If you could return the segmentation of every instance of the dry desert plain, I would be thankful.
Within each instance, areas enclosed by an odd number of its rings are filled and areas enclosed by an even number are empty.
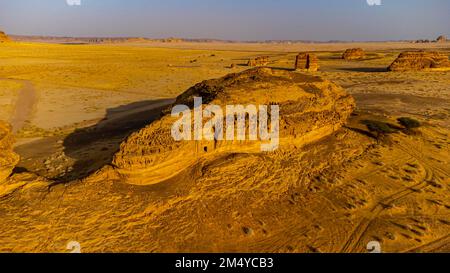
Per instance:
[[[15,139],[14,150],[21,157],[11,177],[0,185],[0,252],[65,252],[69,241],[78,241],[84,252],[367,252],[367,242],[379,241],[384,252],[450,252],[450,71],[386,72],[387,68],[402,51],[410,49],[430,49],[450,55],[450,44],[374,43],[311,44],[169,43],[77,45],[16,42],[0,44],[0,120],[10,122]],[[281,73],[291,73],[297,53],[312,50],[318,56],[320,67],[318,72],[303,72],[309,77],[319,76],[340,86],[355,99],[356,107],[344,125],[331,133],[300,148],[285,146],[272,153],[253,153],[237,152],[199,159],[188,169],[161,183],[144,185],[129,183],[112,171],[115,154],[126,147],[126,138],[160,117],[161,111],[187,89],[199,82],[247,70],[247,61],[258,56],[269,56],[269,67]],[[391,124],[394,129],[389,135],[376,139],[365,124],[368,120]],[[366,51],[365,59],[357,61],[341,60],[344,49],[362,46]],[[421,122],[420,128],[404,131],[396,120],[401,117],[413,118]],[[139,133],[133,137],[128,142],[139,143]]]

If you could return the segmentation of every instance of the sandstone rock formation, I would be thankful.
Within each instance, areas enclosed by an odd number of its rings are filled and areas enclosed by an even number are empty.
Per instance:
[[[340,87],[319,77],[299,73],[263,68],[256,68],[239,73],[228,75],[222,78],[202,82],[194,86],[178,97],[174,105],[188,105],[192,114],[194,97],[202,97],[204,104],[217,105],[222,109],[226,109],[226,105],[279,105],[279,147],[288,149],[299,148],[330,134],[337,130],[344,124],[354,108],[354,99]],[[238,153],[258,154],[263,153],[260,146],[268,141],[256,140],[221,140],[175,141],[171,134],[171,128],[180,117],[172,117],[169,108],[160,119],[130,136],[121,146],[120,150],[115,156],[112,164],[121,179],[131,184],[144,185],[155,184],[179,175],[188,176],[192,167],[208,159],[214,159],[228,155]],[[223,121],[231,115],[224,110]],[[210,120],[203,117],[204,123]],[[235,115],[246,114],[245,111]]]
[[[450,62],[448,56],[444,54],[438,52],[424,51],[410,51],[401,53],[397,59],[389,66],[388,71],[409,71],[432,70],[450,70]]]
[[[311,53],[299,53],[296,58],[295,66],[295,70],[300,71],[309,71],[311,72],[316,71],[320,68],[319,67],[318,59],[316,55]]]
[[[169,37],[171,38],[163,39],[162,42],[167,43],[179,43],[183,42],[183,39],[174,37]]]
[[[249,60],[247,65],[251,67],[266,66],[269,64],[269,57],[265,56],[261,56],[254,59]]]
[[[439,36],[436,40],[436,42],[441,43],[445,43],[447,40],[447,38],[443,35]]]
[[[13,139],[11,133],[11,127],[7,123],[0,121],[0,183],[4,182],[10,175],[12,171],[15,167],[19,160],[19,156],[13,152]]]
[[[0,31],[0,43],[9,42],[10,42],[10,38],[2,31]]]
[[[347,49],[344,53],[342,57],[342,59],[347,60],[357,60],[364,59],[365,57],[365,53],[363,49],[361,48],[354,48],[350,49]]]

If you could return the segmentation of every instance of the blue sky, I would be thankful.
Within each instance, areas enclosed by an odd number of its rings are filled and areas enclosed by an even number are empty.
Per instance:
[[[210,38],[240,40],[317,40],[321,41],[332,40],[385,40],[418,39],[422,38],[433,39],[442,33],[450,37],[450,0],[382,0],[382,6],[369,6],[365,0],[179,0],[81,0],[81,6],[68,6],[65,0],[0,0],[0,28],[11,34],[68,36],[138,36],[154,38],[174,37],[193,38]]]

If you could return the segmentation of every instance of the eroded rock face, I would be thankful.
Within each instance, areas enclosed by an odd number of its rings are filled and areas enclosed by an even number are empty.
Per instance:
[[[251,67],[266,66],[269,64],[269,57],[265,56],[261,56],[254,59],[249,60],[247,65]]]
[[[308,71],[313,72],[311,71],[316,71],[320,68],[319,67],[318,59],[316,55],[311,53],[299,53],[296,58],[295,66],[295,70],[300,71]]]
[[[0,183],[4,182],[10,175],[15,167],[19,160],[19,156],[13,152],[13,138],[11,134],[11,127],[6,123],[0,120]]]
[[[0,31],[0,43],[10,42],[10,38],[2,31]]]
[[[340,87],[319,77],[292,72],[262,68],[255,68],[240,73],[228,75],[222,78],[202,82],[194,86],[178,97],[175,105],[188,105],[192,114],[194,97],[202,97],[204,104],[217,105],[226,110],[226,105],[279,105],[279,149],[286,149],[298,148],[324,137],[339,129],[345,123],[355,106],[354,99]],[[182,173],[188,176],[192,167],[205,160],[209,160],[236,153],[262,153],[261,144],[266,142],[258,140],[249,140],[231,141],[227,140],[175,141],[171,134],[172,125],[180,118],[170,116],[171,107],[160,119],[130,136],[121,146],[120,150],[114,157],[113,166],[121,178],[131,184],[144,185],[159,183]],[[204,123],[209,120],[204,117]]]
[[[410,71],[433,70],[450,70],[450,62],[448,56],[439,52],[421,51],[402,52],[397,59],[389,66],[388,71]]]
[[[436,42],[440,43],[444,43],[448,41],[447,40],[446,36],[440,35],[442,36],[439,36],[436,40]]]
[[[344,53],[342,57],[342,59],[347,60],[360,60],[365,58],[365,53],[363,49],[361,48],[353,48],[351,49],[347,49]]]

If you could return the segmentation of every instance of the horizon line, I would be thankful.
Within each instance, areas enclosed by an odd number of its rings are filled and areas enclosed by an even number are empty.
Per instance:
[[[242,43],[255,43],[274,42],[278,42],[309,43],[371,43],[394,42],[428,41],[431,43],[436,42],[438,37],[447,35],[441,35],[433,39],[424,38],[385,40],[339,40],[335,39],[325,40],[291,39],[264,39],[248,40],[232,39],[210,38],[200,38],[178,37],[174,36],[160,37],[136,36],[83,36],[85,35],[78,36],[56,35],[25,34],[9,34],[5,32],[8,36],[12,37],[47,38],[57,38],[62,39],[66,38],[75,39],[143,39],[151,41],[152,40],[171,40],[169,39],[179,40],[187,42],[192,41],[214,41],[219,42]]]

